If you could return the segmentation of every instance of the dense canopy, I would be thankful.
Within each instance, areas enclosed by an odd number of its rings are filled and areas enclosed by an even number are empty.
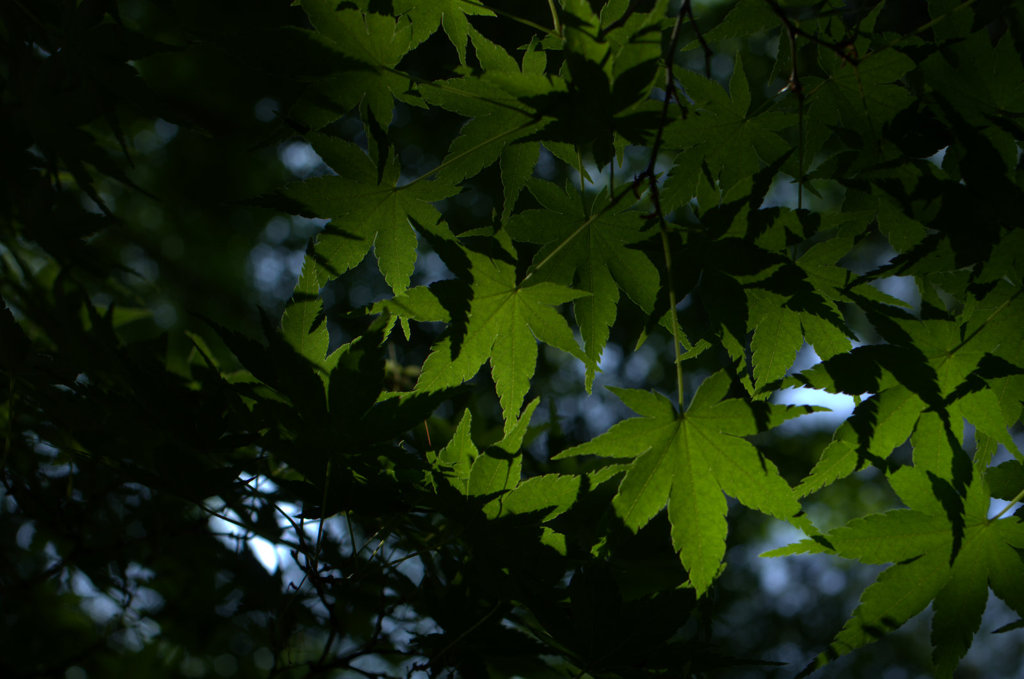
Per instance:
[[[7,677],[568,677],[580,678],[865,676],[1012,677],[1024,664],[1019,628],[1024,627],[1024,439],[1024,7],[1013,0],[707,0],[224,0],[14,0],[0,4],[0,413],[0,675]]]

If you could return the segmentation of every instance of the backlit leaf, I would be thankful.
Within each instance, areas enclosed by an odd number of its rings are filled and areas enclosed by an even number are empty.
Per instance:
[[[633,458],[612,502],[616,512],[628,527],[637,532],[667,505],[673,543],[699,595],[704,593],[716,576],[725,553],[727,494],[752,508],[785,520],[793,520],[801,511],[791,487],[779,476],[773,463],[763,458],[750,443],[731,432],[746,430],[744,423],[754,419],[749,407],[735,399],[718,400],[725,394],[720,389],[722,374],[707,379],[688,410],[679,416],[668,400],[659,395],[641,396],[636,392],[620,392],[628,404],[642,414],[640,418],[625,420],[591,441],[561,452],[558,458],[586,455]],[[702,397],[704,389],[715,394]]]

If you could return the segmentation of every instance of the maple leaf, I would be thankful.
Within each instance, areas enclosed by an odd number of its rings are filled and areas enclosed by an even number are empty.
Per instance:
[[[472,419],[469,409],[464,412],[449,443],[436,454],[428,453],[428,459],[461,494],[479,496],[498,495],[482,509],[491,518],[503,514],[527,513],[548,509],[545,522],[565,511],[575,500],[580,484],[579,477],[550,474],[532,477],[520,482],[522,466],[521,446],[528,429],[530,420],[540,401],[535,398],[501,440],[481,453],[472,440],[470,432]]]
[[[472,378],[483,364],[490,360],[492,375],[506,421],[506,430],[516,422],[536,367],[538,340],[567,352],[587,363],[587,358],[580,350],[566,321],[554,308],[587,293],[549,282],[516,283],[515,269],[511,264],[466,250],[465,254],[470,264],[469,271],[472,278],[472,295],[464,334],[455,345],[451,333],[438,341],[425,361],[417,385],[417,390],[435,390],[460,384]]]
[[[352,9],[339,9],[335,0],[302,0],[302,6],[317,31],[316,35],[333,49],[358,62],[362,67],[343,70],[318,82],[319,96],[335,103],[345,110],[363,103],[380,125],[386,128],[393,118],[394,98],[415,101],[407,94],[410,84],[409,78],[393,70],[414,44],[412,40],[413,26],[406,17],[397,19],[380,14],[363,12]],[[303,117],[319,127],[338,118],[337,111],[319,112],[319,105],[307,103],[308,110],[303,112]]]
[[[823,451],[820,458],[806,478],[798,485],[798,492],[802,497],[851,474],[869,461],[879,463],[886,459],[914,433],[917,422],[926,405],[916,394],[901,385],[885,389],[858,404],[850,418],[839,427],[832,441]],[[951,477],[952,460],[950,458],[942,477]]]
[[[1012,339],[1019,332],[1009,319],[1016,311],[1012,303],[1020,298],[1009,295],[976,323],[933,319],[876,319],[876,324],[895,345],[860,347],[825,361],[785,382],[856,396],[875,394],[858,405],[851,418],[838,429],[834,440],[825,450],[812,472],[800,485],[801,494],[809,493],[853,472],[868,459],[885,459],[914,433],[914,462],[962,489],[968,477],[962,420],[966,417],[979,431],[1001,443],[1020,458],[1021,454],[1006,428],[1016,422],[1018,407],[1002,402],[979,374],[988,349],[997,349],[1004,344],[1014,347]]]
[[[535,257],[532,277],[568,285],[591,294],[575,300],[573,307],[588,356],[594,364],[600,358],[615,319],[620,288],[643,311],[651,313],[659,286],[660,274],[644,253],[627,247],[647,239],[653,234],[643,231],[644,221],[639,212],[626,210],[617,212],[606,211],[609,201],[607,194],[601,193],[589,208],[571,183],[563,191],[553,183],[535,179],[528,182],[528,188],[544,209],[527,210],[514,216],[506,229],[515,240],[543,245]],[[591,371],[588,375],[588,387],[594,377]]]
[[[737,58],[728,94],[716,83],[690,71],[680,71],[677,75],[685,88],[687,96],[692,99],[697,115],[675,121],[665,128],[666,150],[695,149],[696,155],[704,159],[713,176],[721,181],[722,189],[727,189],[744,177],[749,177],[761,169],[763,163],[771,163],[785,154],[791,146],[777,133],[795,123],[793,115],[770,111],[752,116],[749,111],[751,100],[749,85],[741,60]]]
[[[1024,524],[1017,517],[988,519],[989,490],[982,474],[975,474],[964,504],[965,535],[951,563],[954,542],[946,509],[935,493],[933,475],[913,467],[904,467],[889,475],[890,484],[908,508],[857,518],[817,539],[808,539],[767,553],[763,556],[826,552],[872,564],[894,563],[862,595],[860,604],[829,646],[799,676],[806,676],[839,656],[873,642],[898,627],[932,603],[934,614],[932,625],[933,660],[939,677],[950,677],[978,629],[990,589],[1020,615],[1024,615],[1024,588],[1018,576],[1023,562],[1019,550],[1024,547]]]
[[[839,119],[851,127],[859,127],[866,137],[872,128],[876,128],[913,102],[913,95],[905,88],[895,82],[915,65],[911,58],[895,49],[884,49],[864,55],[857,63],[844,60],[834,53],[822,51],[823,67],[831,71],[829,78],[823,81],[808,77],[804,85],[812,93],[809,97],[809,116],[812,111],[821,122]]]
[[[699,596],[706,592],[719,571],[725,552],[728,507],[725,494],[735,498],[745,505],[790,522],[802,512],[792,490],[771,461],[766,459],[743,437],[758,431],[753,409],[741,399],[725,398],[730,378],[722,371],[704,380],[687,411],[680,415],[668,399],[650,391],[610,388],[629,407],[641,416],[620,422],[597,438],[559,453],[554,459],[585,455],[633,459],[619,485],[612,506],[630,529],[637,532],[667,505],[673,544]],[[791,415],[777,405],[773,415],[781,419]]]
[[[797,353],[804,341],[801,329],[801,314],[787,307],[788,299],[784,296],[760,289],[748,289],[746,293],[750,311],[748,324],[753,331],[751,342],[753,383],[756,388],[760,389],[783,377],[793,364]]]
[[[412,26],[412,43],[419,44],[435,33],[440,25],[457,52],[461,64],[466,65],[466,45],[471,26],[468,19],[469,15],[494,17],[494,12],[479,4],[465,0],[434,0],[430,2],[423,2],[419,0],[395,0],[393,7],[395,14],[399,16],[407,16]]]
[[[520,484],[522,469],[522,456],[520,450],[532,416],[539,404],[539,399],[535,399],[526,406],[522,415],[517,414],[510,422],[502,439],[482,452],[475,445],[471,436],[471,413],[467,410],[461,419],[452,440],[434,459],[435,466],[444,472],[450,483],[467,496],[486,496],[501,495],[495,500],[500,502],[505,493],[514,489]],[[488,511],[493,517],[497,511]]]
[[[329,339],[328,330],[319,295],[323,282],[318,275],[318,266],[312,257],[307,256],[297,285],[285,308],[281,322],[281,331],[286,341],[301,355],[313,363],[318,369],[318,373],[326,383],[328,375],[336,363],[339,355],[337,351],[328,358]]]
[[[797,264],[807,277],[823,307],[813,314],[809,309],[801,312],[802,327],[808,343],[812,345],[819,356],[824,359],[849,351],[851,347],[850,337],[852,333],[846,327],[836,302],[842,299],[840,291],[846,284],[851,272],[837,264],[854,246],[854,238],[837,234],[837,236],[813,245],[797,259]]]
[[[442,217],[432,203],[457,193],[458,189],[447,183],[424,179],[400,185],[401,171],[396,157],[392,154],[378,175],[378,168],[356,144],[311,132],[307,137],[317,152],[339,174],[313,178],[284,188],[281,193],[303,205],[318,216],[332,218],[331,224],[317,237],[313,256],[319,266],[317,276],[321,285],[358,265],[372,246],[376,255],[381,273],[394,292],[398,294],[407,289],[414,268],[418,240],[409,219],[428,227],[436,224]]]
[[[555,474],[546,474],[522,480],[522,445],[529,428],[529,423],[540,401],[536,398],[528,404],[523,413],[508,429],[500,441],[481,452],[474,443],[470,433],[472,418],[470,411],[465,411],[450,442],[438,453],[428,453],[428,461],[463,495],[493,497],[483,507],[484,514],[490,518],[515,514],[546,512],[542,521],[547,522],[568,510],[576,500],[581,486],[581,477]],[[544,525],[540,541],[565,555],[565,536]]]
[[[724,40],[740,37],[744,37],[753,33],[763,32],[777,25],[780,21],[769,5],[760,0],[739,0],[730,10],[723,20],[703,36],[705,41]],[[691,43],[682,48],[681,51],[691,50],[700,46],[700,40],[694,39]]]
[[[536,134],[554,120],[546,111],[542,111],[531,100],[554,92],[565,91],[565,81],[555,76],[549,76],[537,70],[534,61],[524,59],[522,67],[500,46],[491,41],[474,29],[470,29],[469,35],[483,70],[481,74],[441,81],[422,88],[421,93],[427,103],[469,118],[451,144],[443,161],[434,171],[442,181],[457,183],[497,161],[508,144]],[[536,162],[535,152],[527,174]]]
[[[503,189],[503,206],[501,218],[502,223],[507,223],[513,211],[517,199],[529,181],[539,158],[540,146],[538,142],[523,142],[511,144],[502,149],[499,164]]]

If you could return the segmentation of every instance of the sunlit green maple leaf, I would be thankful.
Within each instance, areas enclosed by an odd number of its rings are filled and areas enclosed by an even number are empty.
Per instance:
[[[329,338],[327,324],[323,312],[322,300],[319,295],[325,280],[321,280],[319,267],[311,256],[307,255],[299,280],[293,293],[285,308],[281,322],[281,331],[286,341],[301,355],[314,364],[325,383],[339,356],[337,352],[328,358]]]
[[[624,420],[593,440],[563,451],[556,458],[587,455],[615,458],[633,458],[613,500],[613,506],[626,525],[637,532],[667,505],[673,543],[698,595],[706,592],[717,574],[725,554],[727,494],[747,506],[788,521],[794,519],[802,511],[790,486],[778,473],[776,466],[741,436],[757,433],[758,428],[753,409],[741,399],[723,399],[729,387],[729,377],[721,371],[703,382],[687,411],[681,415],[667,398],[655,393],[632,389],[613,389],[614,393],[641,417]]]
[[[536,368],[538,340],[567,352],[584,361],[588,360],[579,348],[568,324],[555,307],[587,294],[552,282],[516,283],[515,269],[511,264],[466,250],[472,278],[472,294],[465,331],[455,343],[451,334],[438,341],[425,361],[417,385],[418,390],[435,390],[460,384],[472,378],[488,360],[491,364],[491,372],[508,428],[516,421]]]
[[[849,475],[870,462],[878,462],[887,458],[910,437],[926,404],[912,391],[901,385],[894,385],[871,396],[858,404],[850,418],[840,426],[810,473],[797,488],[800,495],[806,495]],[[952,460],[947,460],[945,478],[951,477]]]
[[[381,126],[386,127],[392,121],[395,97],[407,99],[406,93],[410,85],[410,79],[394,70],[406,53],[415,46],[412,40],[413,26],[407,17],[397,18],[345,8],[339,9],[337,0],[302,0],[302,6],[320,37],[332,48],[366,66],[342,71],[318,83],[318,95],[335,103],[344,110],[363,103]],[[322,123],[330,122],[338,115],[329,115]]]
[[[839,260],[848,254],[855,244],[852,236],[838,235],[813,245],[801,255],[796,264],[806,275],[806,279],[812,286],[823,307],[813,313],[807,309],[801,312],[801,323],[807,342],[812,345],[819,356],[823,359],[851,350],[850,337],[852,333],[846,328],[836,302],[843,299],[840,290],[847,284],[850,274],[848,270],[838,265]]]
[[[502,149],[500,160],[500,167],[504,201],[501,218],[503,223],[507,223],[512,214],[516,201],[532,176],[533,171],[539,158],[540,146],[539,142],[522,142],[511,144]]]
[[[331,218],[331,222],[317,238],[314,249],[314,258],[318,266],[321,285],[358,265],[373,246],[381,273],[397,295],[408,287],[415,264],[418,240],[410,220],[428,227],[436,224],[442,217],[432,203],[459,192],[451,184],[425,179],[400,185],[401,169],[395,156],[390,156],[378,179],[378,169],[366,154],[354,144],[323,135],[309,134],[308,138],[318,153],[339,174],[317,177],[285,187],[281,193],[300,203],[317,216]]]
[[[969,392],[949,406],[951,414],[958,418],[962,417],[974,425],[978,433],[983,433],[1002,445],[1020,460],[1024,461],[1024,456],[1018,447],[1013,437],[1009,432],[1007,422],[1009,418],[1005,413],[1016,406],[1012,403],[1003,403],[996,391],[985,385],[978,390]]]
[[[894,563],[863,593],[859,606],[826,650],[798,676],[806,676],[837,657],[871,643],[895,629],[932,603],[934,614],[932,625],[933,657],[938,677],[950,677],[977,632],[988,598],[989,588],[1015,611],[1024,616],[1024,584],[1018,576],[1024,566],[1020,551],[1024,546],[1024,525],[1017,517],[988,519],[989,489],[979,473],[969,488],[963,511],[966,527],[963,543],[950,564],[954,545],[951,527],[944,507],[934,493],[933,481],[926,472],[906,466],[890,476],[890,482],[908,508],[858,518],[816,540],[811,539],[767,553],[766,557],[800,553],[829,552],[870,564]]]
[[[588,356],[595,364],[600,357],[616,317],[620,289],[644,312],[651,313],[660,284],[658,271],[645,254],[627,246],[647,240],[653,233],[643,230],[644,222],[641,214],[635,211],[605,211],[608,201],[607,194],[601,194],[590,207],[571,184],[564,190],[550,182],[534,179],[528,185],[529,190],[544,208],[517,213],[510,221],[507,228],[513,239],[543,245],[534,260],[533,278],[568,285],[591,294],[574,300],[573,307]]]
[[[438,82],[421,88],[424,100],[430,104],[469,118],[449,147],[448,153],[434,172],[443,181],[456,183],[476,174],[496,161],[509,144],[538,132],[553,120],[529,103],[530,99],[565,89],[565,83],[561,79],[530,68],[530,62],[524,62],[522,68],[506,50],[471,28],[469,34],[483,73]],[[536,150],[532,160],[536,163]]]
[[[999,392],[992,386],[1013,377],[1021,369],[1010,361],[1021,363],[1022,332],[1020,322],[1022,307],[1017,292],[999,285],[986,297],[972,302],[963,316],[955,321],[939,320],[900,321],[900,325],[908,333],[935,371],[940,393],[945,399],[953,420],[959,422],[964,417],[980,431],[1002,444],[1020,459],[1024,458],[1007,429],[1016,423],[1020,401]]]
[[[751,341],[753,382],[757,390],[783,377],[793,364],[797,353],[804,341],[801,329],[801,314],[787,307],[785,297],[765,290],[753,289],[747,291],[749,314],[749,325],[754,329]]]
[[[468,495],[487,496],[502,494],[498,499],[499,504],[505,492],[512,491],[520,484],[522,469],[522,458],[521,447],[533,414],[539,404],[539,398],[535,398],[526,407],[521,415],[517,412],[512,420],[507,422],[502,440],[484,450],[474,460],[468,476],[467,491]],[[493,516],[497,513],[495,505],[490,503],[490,508],[485,507],[485,511]]]
[[[859,404],[851,418],[838,429],[834,441],[827,447],[810,475],[800,485],[801,494],[809,493],[853,472],[869,460],[885,459],[914,433],[914,463],[961,487],[966,483],[963,420],[968,420],[977,430],[1005,445],[1014,455],[1021,455],[1007,428],[1015,422],[1019,407],[1008,399],[1001,399],[988,382],[998,377],[981,378],[978,374],[980,363],[1005,344],[1016,348],[1020,321],[1012,322],[1006,314],[1014,312],[1015,296],[1006,295],[1004,301],[979,314],[981,321],[930,319],[894,319],[881,326],[893,345],[861,347],[832,358],[784,382],[858,396],[871,392],[875,395]],[[1006,363],[998,372],[1012,370],[1014,365]]]
[[[437,453],[427,452],[428,460],[441,475],[453,486],[463,494],[468,495],[470,474],[473,464],[480,454],[471,437],[472,416],[470,411],[466,410],[461,417],[454,433],[448,444]]]
[[[480,452],[471,439],[471,415],[469,410],[465,411],[450,442],[438,453],[427,452],[428,460],[461,494],[473,496],[488,496],[492,498],[483,507],[484,514],[490,518],[515,514],[524,514],[545,512],[542,521],[547,522],[568,510],[576,500],[582,481],[579,476],[545,474],[522,480],[522,445],[529,428],[529,422],[541,400],[533,399],[518,420],[509,427],[501,441]],[[545,525],[540,541],[565,555],[565,536]]]
[[[506,514],[519,514],[547,510],[543,521],[547,521],[565,512],[575,502],[581,483],[581,477],[555,474],[545,474],[527,479],[510,492],[494,502],[494,509],[485,506],[485,511]]]

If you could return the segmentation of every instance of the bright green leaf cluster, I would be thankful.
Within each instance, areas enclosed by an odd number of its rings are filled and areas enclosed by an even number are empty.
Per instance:
[[[321,0],[302,3],[318,36],[351,63],[321,88],[339,118],[353,114],[364,124],[361,144],[335,136],[320,105],[304,136],[333,172],[285,187],[280,193],[296,210],[332,220],[313,243],[281,327],[290,346],[320,369],[331,391],[335,377],[320,289],[357,266],[371,248],[394,295],[361,311],[385,316],[383,340],[399,320],[407,340],[422,322],[443,326],[422,365],[413,393],[432,394],[469,383],[481,394],[491,388],[477,373],[487,364],[503,422],[498,443],[478,450],[470,424],[487,415],[465,411],[445,444],[425,452],[433,473],[467,497],[484,498],[487,517],[537,513],[542,524],[575,510],[581,499],[614,479],[610,510],[634,534],[666,511],[671,543],[697,596],[710,590],[725,560],[729,496],[748,508],[797,525],[811,537],[774,555],[819,551],[869,563],[890,563],[813,669],[894,629],[932,603],[936,668],[949,677],[977,631],[988,587],[1024,616],[1023,530],[1018,517],[987,518],[990,496],[1020,501],[1022,455],[1013,437],[1024,398],[1024,240],[1016,229],[1024,199],[1018,160],[1024,99],[1017,95],[1022,62],[1010,35],[970,29],[971,8],[935,2],[931,24],[900,32],[878,8],[855,18],[744,0],[703,32],[664,3],[551,2],[553,28],[472,1],[393,2],[394,16]],[[585,442],[554,452],[547,472],[529,475],[522,444],[542,392],[539,344],[555,347],[579,362],[588,394],[609,341],[643,343],[656,334],[671,348],[663,362],[678,367],[676,403],[654,390],[611,388],[638,415]],[[854,396],[859,404],[794,488],[750,439],[811,408],[788,408],[770,403],[787,386]],[[880,468],[908,508],[869,515],[819,534],[802,512],[809,501],[868,465]],[[458,121],[442,158],[420,177],[404,176],[394,106]],[[728,78],[711,70],[711,52],[751,39],[779,45],[773,73],[755,73],[737,52]],[[440,30],[454,48],[459,66],[434,78],[414,75],[416,51]],[[468,225],[445,213],[452,200],[487,188],[493,195],[491,215]],[[452,277],[409,288],[420,253],[437,253]],[[527,42],[512,45],[485,28],[505,21],[534,32]],[[540,538],[565,553],[574,538],[544,526]],[[1009,70],[974,71],[969,86],[959,65],[997,61]],[[794,361],[806,346],[823,361],[794,375]],[[686,375],[709,374],[687,405]],[[706,52],[707,70],[686,68],[681,57]],[[541,172],[541,158],[562,172],[558,182]],[[899,280],[912,284],[916,297],[893,292]],[[977,433],[973,450],[965,435],[965,420]],[[1003,448],[1016,459],[991,466]],[[910,460],[895,454],[909,442]]]

